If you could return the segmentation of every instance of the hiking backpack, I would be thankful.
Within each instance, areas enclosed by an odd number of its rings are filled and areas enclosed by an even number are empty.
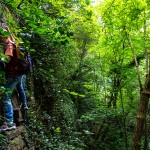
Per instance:
[[[24,74],[28,74],[32,66],[32,61],[31,60],[30,53],[28,52],[23,48],[18,46],[17,48],[16,46],[17,56],[18,58],[17,67],[16,67],[18,71],[22,72]]]

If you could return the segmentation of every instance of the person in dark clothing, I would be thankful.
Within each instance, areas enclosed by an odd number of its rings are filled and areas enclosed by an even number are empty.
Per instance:
[[[5,72],[6,80],[7,80],[5,85],[4,86],[5,90],[6,88],[6,95],[4,101],[4,116],[6,120],[0,128],[0,132],[10,130],[16,129],[16,124],[14,123],[13,112],[13,108],[11,98],[13,90],[14,90],[16,86],[23,102],[24,107],[27,108],[26,95],[24,89],[22,85],[22,81],[23,75],[20,71],[17,70],[17,66],[18,60],[16,48],[15,42],[14,38],[10,35],[10,36],[3,38],[1,37],[0,39],[3,44],[4,44],[5,48],[5,54],[7,57],[7,62],[5,65]],[[6,31],[10,32],[8,27],[5,27]]]

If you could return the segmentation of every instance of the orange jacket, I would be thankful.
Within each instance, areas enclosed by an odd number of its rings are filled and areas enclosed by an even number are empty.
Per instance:
[[[10,61],[7,63],[6,64],[6,77],[9,78],[15,77],[24,74],[22,72],[17,70],[18,57],[17,56],[16,45],[11,43],[10,43],[6,46],[5,56],[6,55],[10,57]]]

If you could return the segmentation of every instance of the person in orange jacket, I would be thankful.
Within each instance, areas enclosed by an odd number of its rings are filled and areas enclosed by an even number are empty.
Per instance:
[[[6,80],[7,80],[5,85],[4,86],[5,90],[6,88],[6,95],[4,101],[4,116],[6,120],[0,128],[0,132],[10,130],[16,129],[16,124],[14,123],[13,112],[13,108],[11,99],[12,93],[15,88],[15,87],[19,87],[19,93],[25,104],[26,105],[26,95],[24,89],[22,85],[22,80],[23,74],[19,71],[18,71],[16,67],[17,67],[18,60],[17,53],[16,49],[15,40],[12,35],[5,37],[1,37],[0,40],[4,45],[5,49],[5,53],[4,53],[7,57],[7,62],[5,65],[5,72]],[[4,32],[6,31],[10,32],[9,28],[7,26],[4,30]],[[26,107],[28,107],[27,106],[23,106]]]

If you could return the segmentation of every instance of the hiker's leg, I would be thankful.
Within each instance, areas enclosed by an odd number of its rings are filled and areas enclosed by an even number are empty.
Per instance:
[[[6,121],[9,122],[13,122],[13,108],[11,100],[11,96],[13,91],[13,86],[11,85],[14,85],[14,79],[12,78],[7,78],[7,81],[5,85],[4,86],[5,90],[6,88],[6,94],[4,100],[4,116],[6,117]]]
[[[23,76],[22,76],[20,81],[17,85],[17,89],[19,93],[19,97],[20,96],[23,107],[23,108],[27,108],[27,100],[25,91],[23,85]]]
[[[6,89],[6,93],[4,101],[4,115],[6,118],[6,122],[13,122],[13,108],[11,99],[12,93],[14,89],[18,83],[19,81],[20,83],[21,77],[22,76],[19,76],[15,78],[7,78],[7,82],[4,87]]]

